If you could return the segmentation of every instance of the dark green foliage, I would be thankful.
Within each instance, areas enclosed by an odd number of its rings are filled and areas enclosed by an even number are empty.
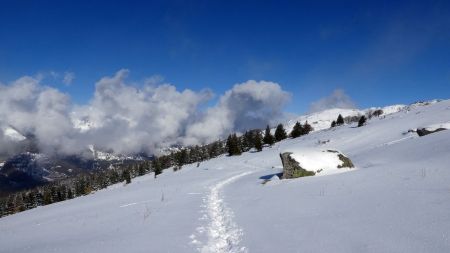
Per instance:
[[[126,169],[128,170],[124,170],[122,176],[122,180],[124,180],[126,184],[132,183],[131,182],[131,176],[130,169]]]
[[[157,175],[158,175],[162,173],[162,168],[160,163],[159,158],[155,157],[153,161],[152,162],[152,167],[154,174],[155,172],[154,176],[156,179]]]
[[[242,137],[241,138],[241,148],[243,152],[249,151],[253,146],[253,136],[251,131],[246,131]]]
[[[316,173],[312,171],[308,171],[304,169],[298,169],[294,171],[292,176],[294,176],[291,178],[295,178],[309,176],[314,176],[315,174]]]
[[[258,131],[255,134],[253,140],[253,144],[255,148],[258,152],[262,151],[263,147],[262,139],[261,134],[258,129]]]
[[[331,128],[332,128],[336,126],[336,121],[333,120],[331,124]]]
[[[308,122],[307,120],[303,126],[303,134],[306,135],[310,133],[310,132],[314,130],[312,126],[308,123]]]
[[[297,121],[292,130],[290,134],[290,135],[292,138],[296,138],[301,136],[303,131],[303,126]]]
[[[366,122],[366,118],[363,114],[363,116],[361,116],[358,122],[358,127],[362,127]]]
[[[239,138],[235,135],[237,134],[232,134],[228,136],[226,144],[227,148],[228,155],[230,156],[239,155],[242,153],[241,150],[241,144]]]
[[[274,138],[270,131],[270,129],[269,125],[267,125],[263,139],[263,142],[264,144],[273,145],[274,141]]]
[[[359,115],[356,115],[352,116],[348,116],[344,118],[345,125],[346,124],[350,124],[354,122],[359,122],[357,121],[361,118],[360,117]]]
[[[177,151],[174,155],[175,159],[175,164],[174,169],[175,171],[181,169],[184,164],[188,164],[189,162],[189,155],[187,149],[182,148],[178,153]]]
[[[71,187],[70,189],[69,187],[67,197],[69,199],[73,199],[74,197]]]
[[[282,124],[279,124],[276,129],[275,132],[275,139],[277,142],[287,138],[287,134]]]
[[[336,125],[339,125],[337,126],[342,125],[344,124],[344,119],[341,114],[339,114],[337,120],[336,121]]]
[[[146,173],[146,169],[144,164],[140,164],[139,166],[138,164],[138,175],[141,176],[145,175]]]
[[[338,168],[353,168],[354,166],[351,160],[347,157],[341,154],[338,154],[338,158],[344,163],[342,165],[338,165]]]
[[[375,110],[372,114],[373,116],[378,117],[382,115],[384,113],[382,109],[379,109]]]

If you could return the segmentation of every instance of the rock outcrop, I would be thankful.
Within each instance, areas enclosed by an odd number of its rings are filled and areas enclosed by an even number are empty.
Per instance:
[[[292,153],[290,152],[280,153],[280,157],[282,161],[283,167],[283,174],[282,178],[284,179],[299,178],[297,177],[312,176],[316,173],[312,171],[308,171],[302,168],[297,161],[290,157]]]
[[[417,133],[420,137],[430,134],[441,131],[446,130],[448,129],[444,128],[438,128],[434,130],[428,130],[425,128],[420,128],[422,129],[417,129]]]

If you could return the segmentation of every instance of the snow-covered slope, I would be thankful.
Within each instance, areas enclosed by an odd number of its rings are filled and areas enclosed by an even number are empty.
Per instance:
[[[22,141],[26,139],[26,137],[17,130],[14,128],[10,126],[0,126],[0,130],[3,132],[3,136],[4,136],[9,139],[8,140],[12,141],[16,141],[18,142]]]
[[[323,111],[314,113],[302,116],[288,121],[285,127],[288,132],[290,132],[294,126],[297,121],[303,124],[307,121],[313,128],[316,131],[329,128],[332,121],[336,120],[338,115],[340,114],[344,117],[351,116],[364,115],[365,112],[363,110],[351,109],[331,109]]]
[[[382,107],[374,107],[362,110],[354,109],[338,109],[340,108],[330,109],[305,115],[289,120],[286,124],[286,128],[288,132],[292,130],[293,127],[297,121],[303,124],[307,121],[312,126],[315,131],[326,129],[330,127],[332,121],[336,120],[338,115],[341,114],[344,118],[347,117],[358,116],[365,115],[376,110],[382,110],[382,117],[405,110],[414,107],[426,105],[437,102],[438,101],[434,100],[426,103],[416,103],[409,106],[399,104]]]
[[[366,126],[357,128],[352,124],[316,132],[300,138],[287,140],[256,153],[249,152],[237,157],[221,157],[195,165],[188,165],[178,172],[166,171],[155,180],[152,174],[136,179],[128,186],[118,184],[90,195],[30,210],[0,219],[0,252],[450,252],[450,169],[450,130],[437,132],[423,137],[407,130],[450,122],[450,100],[430,104],[411,107],[405,110],[368,121]],[[340,150],[350,158],[357,167],[345,173],[265,182],[281,171],[280,150],[293,149],[301,152],[312,148]]]

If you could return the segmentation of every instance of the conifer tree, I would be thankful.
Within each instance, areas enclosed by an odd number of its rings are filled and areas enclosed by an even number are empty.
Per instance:
[[[292,130],[290,134],[290,135],[292,138],[296,138],[300,136],[301,136],[302,132],[303,132],[302,125],[297,121]]]
[[[69,199],[73,199],[74,197],[73,192],[71,188],[68,189],[67,198]]]
[[[262,151],[263,145],[261,135],[259,131],[255,132],[255,135],[253,139],[253,145],[258,152]]]
[[[125,169],[123,172],[122,177],[124,181],[125,179],[125,183],[127,184],[131,183],[131,176],[130,169]]]
[[[152,168],[155,174],[154,175],[155,179],[157,176],[158,175],[162,173],[162,168],[160,163],[159,158],[155,158],[152,162]]]
[[[269,146],[273,145],[274,141],[274,138],[270,131],[270,128],[268,124],[265,131],[265,134],[263,138],[263,143],[266,144],[271,145]]]
[[[226,142],[227,149],[229,156],[238,155],[242,154],[241,153],[240,143],[239,138],[235,135],[237,134],[231,134],[227,139],[227,144]]]
[[[337,126],[342,125],[344,124],[344,119],[341,114],[339,114],[337,120],[336,121],[336,125],[339,125]]]
[[[366,117],[363,115],[362,115],[359,120],[358,123],[358,127],[362,127],[366,122]]]
[[[331,124],[331,128],[334,128],[336,125],[336,121],[333,120]]]
[[[303,133],[305,134],[309,134],[312,130],[313,132],[313,128],[309,123],[308,125],[308,121],[307,120],[303,126]]]
[[[279,124],[276,129],[275,132],[275,139],[277,142],[287,138],[287,135],[285,130],[282,124]]]

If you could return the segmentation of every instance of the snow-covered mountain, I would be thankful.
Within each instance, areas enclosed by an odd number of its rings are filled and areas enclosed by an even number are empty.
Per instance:
[[[450,121],[450,99],[440,102],[416,104],[387,115],[370,119],[364,127],[357,127],[353,124],[317,131],[301,137],[280,142],[259,152],[249,152],[233,157],[222,156],[199,164],[188,165],[177,171],[167,170],[156,178],[152,174],[137,178],[129,185],[118,184],[86,196],[33,209],[0,219],[0,243],[2,252],[374,252],[450,252],[450,213],[450,169],[450,131],[440,131],[420,137],[410,129],[417,129],[447,126]],[[294,179],[280,180],[276,175],[283,171],[279,153],[285,150],[293,150],[300,155],[316,150],[339,150],[353,161],[355,168],[336,173]],[[307,120],[312,123],[323,119]]]
[[[317,131],[325,129],[330,128],[331,123],[336,120],[338,115],[341,114],[344,118],[347,117],[367,115],[372,112],[378,110],[382,110],[382,115],[384,116],[404,110],[409,107],[405,105],[390,105],[392,106],[380,107],[374,107],[366,109],[361,110],[357,109],[347,109],[335,108],[309,114],[300,116],[296,118],[291,119],[287,121],[285,126],[286,130],[290,132],[297,121],[303,124],[307,121],[313,127],[314,131]]]
[[[8,139],[12,141],[16,141],[18,142],[22,141],[26,139],[26,137],[16,129],[10,126],[5,126],[0,129],[3,131],[3,135],[8,138]]]

